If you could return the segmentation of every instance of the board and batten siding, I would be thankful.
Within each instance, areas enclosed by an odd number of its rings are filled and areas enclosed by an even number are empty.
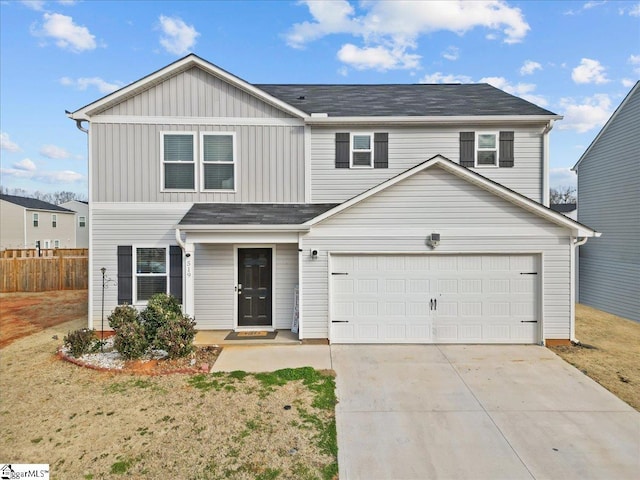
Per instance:
[[[197,67],[193,67],[169,78],[158,84],[139,92],[117,104],[94,114],[109,115],[188,117],[242,117],[265,118],[292,118],[289,114],[203,70]]]
[[[215,330],[220,329],[229,330],[234,328],[235,303],[238,297],[234,289],[235,285],[235,277],[234,244],[197,244],[195,255],[195,318],[197,323],[196,328],[206,330]],[[275,246],[273,256],[275,263],[275,301],[273,305],[273,321],[276,329],[291,329],[291,325],[293,313],[293,294],[294,286],[298,284],[298,248],[296,244],[280,244]]]
[[[542,255],[542,270],[538,272],[542,281],[543,323],[543,338],[570,339],[570,232],[557,226],[439,168],[432,168],[415,175],[314,226],[310,232],[302,237],[300,247],[305,251],[315,248],[319,253],[316,259],[302,255],[302,316],[304,338],[328,338],[329,288],[328,253],[349,252],[370,253],[383,252],[428,254],[467,253],[471,254],[528,253]],[[441,243],[435,251],[425,245],[426,236],[433,232],[441,234]]]
[[[640,88],[636,90],[597,139],[578,166],[578,221],[602,233],[601,238],[593,238],[579,248],[579,302],[636,321],[640,321],[640,97]]]
[[[117,284],[118,274],[117,251],[118,245],[167,247],[176,244],[175,235],[175,226],[190,208],[191,204],[174,204],[169,207],[164,205],[149,205],[124,208],[92,204],[92,225],[91,270],[90,274],[92,293],[92,312],[93,328],[101,330],[101,314],[102,276],[100,271],[102,267],[106,268],[107,287],[104,292],[105,303],[104,314],[105,329],[109,329],[107,318],[118,303],[117,295],[118,291]]]
[[[437,155],[441,155],[459,164],[459,132],[464,131],[498,131],[503,130],[514,131],[514,151],[515,165],[511,168],[486,167],[471,169],[480,174],[538,202],[542,199],[542,126],[519,127],[515,128],[506,124],[496,127],[483,127],[471,125],[460,127],[437,126],[417,128],[413,127],[384,127],[351,129],[352,132],[364,131],[388,132],[388,157],[389,167],[385,169],[335,169],[335,133],[349,131],[348,127],[339,129],[318,127],[312,128],[311,149],[312,201],[316,203],[342,202],[395,176],[412,167]]]
[[[192,124],[187,125],[125,124],[108,124],[96,123],[91,126],[92,169],[91,202],[304,202],[304,128],[295,126],[224,125],[217,126]],[[236,132],[236,192],[162,192],[161,132],[176,132],[180,131],[195,132],[195,157],[199,158],[200,132]],[[196,186],[199,187],[200,172],[199,168],[200,162],[196,161]]]

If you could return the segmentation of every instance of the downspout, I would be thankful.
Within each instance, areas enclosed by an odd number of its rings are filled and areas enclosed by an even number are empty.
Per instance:
[[[84,120],[80,120],[76,119],[75,121],[76,123],[76,127],[81,131],[85,133],[88,133],[89,131],[88,129],[83,127],[82,124],[83,121],[86,121]]]
[[[184,313],[193,318],[195,318],[195,295],[194,291],[195,287],[194,282],[194,274],[193,269],[195,252],[193,243],[186,244],[182,239],[180,229],[176,227],[175,232],[175,240],[182,250],[184,255],[183,258],[183,307]]]
[[[577,237],[572,241],[571,252],[571,276],[570,283],[571,281],[570,298],[570,316],[571,320],[570,329],[570,340],[572,343],[579,344],[579,340],[575,337],[575,314],[576,292],[576,262],[578,258],[577,251],[578,247],[585,244],[589,237],[583,237],[581,238]]]
[[[179,228],[176,228],[175,231],[175,235],[176,241],[183,251],[184,253],[186,245],[185,244],[182,240],[181,237],[181,233]]]
[[[549,122],[542,132],[543,152],[542,177],[542,204],[547,207],[549,207],[549,195],[550,197],[549,187],[549,133],[552,129],[554,124],[554,120],[549,120]]]

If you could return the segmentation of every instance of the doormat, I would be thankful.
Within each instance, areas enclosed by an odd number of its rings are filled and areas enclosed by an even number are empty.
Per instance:
[[[275,339],[277,335],[277,331],[270,332],[266,331],[241,331],[237,332],[232,332],[227,335],[224,340],[266,340]]]

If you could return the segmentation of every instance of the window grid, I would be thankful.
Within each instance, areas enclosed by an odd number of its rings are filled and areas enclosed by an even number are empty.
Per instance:
[[[351,136],[351,168],[373,168],[374,161],[373,156],[373,143],[374,139],[372,133],[353,133]]]

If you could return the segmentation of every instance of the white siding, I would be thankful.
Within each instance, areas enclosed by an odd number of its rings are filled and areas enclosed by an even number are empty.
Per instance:
[[[207,126],[194,124],[184,125],[93,124],[91,128],[92,183],[91,188],[92,202],[304,202],[304,127],[276,126]],[[190,192],[161,192],[161,175],[162,163],[160,155],[161,132],[182,131],[196,132],[196,158],[198,154],[200,132],[211,131],[236,132],[236,193]],[[199,163],[196,161],[196,185],[199,177]]]
[[[35,245],[29,245],[25,243],[25,208],[10,202],[0,200],[0,249],[10,249],[33,248]],[[31,217],[26,220],[31,222]]]
[[[515,206],[438,168],[433,168],[413,176],[313,227],[312,231],[301,239],[302,250],[317,249],[319,253],[317,260],[302,255],[303,269],[303,306],[304,338],[328,338],[328,252],[388,252],[429,254],[430,250],[425,244],[426,236],[434,232],[442,234],[441,244],[433,253],[541,253],[543,265],[543,338],[570,339],[570,245],[569,232]]]
[[[579,248],[579,302],[640,322],[640,104],[640,88],[636,87],[635,92],[607,126],[578,166],[578,221],[602,233],[602,237],[589,239],[587,243]]]
[[[139,206],[135,208],[119,209],[106,209],[94,204],[92,211],[92,220],[93,240],[90,256],[91,265],[90,276],[92,291],[92,313],[93,327],[101,330],[101,306],[102,284],[101,268],[106,267],[107,286],[105,292],[104,326],[109,330],[107,318],[117,304],[117,274],[117,245],[168,247],[170,245],[176,245],[175,234],[175,226],[189,209],[191,205],[184,204],[161,208],[150,206]]]
[[[311,144],[312,160],[312,201],[317,203],[332,202],[342,202],[398,174],[439,154],[455,162],[459,162],[459,131],[471,131],[488,130],[471,124],[463,127],[411,127],[375,128],[374,131],[389,132],[388,156],[389,160],[389,169],[335,169],[335,133],[350,131],[347,129],[313,128]],[[514,148],[515,166],[511,168],[497,168],[493,167],[472,169],[478,173],[536,201],[540,202],[542,197],[542,126],[519,127],[515,129],[507,124],[491,128],[492,131],[508,130],[514,132]]]
[[[235,283],[234,244],[202,244],[197,246],[195,257],[195,315],[198,329],[232,329],[234,325],[235,302],[237,302],[237,295],[234,290]],[[298,282],[298,254],[297,245],[293,244],[276,245],[273,253],[275,276],[275,301],[273,305],[273,320],[276,329],[290,329],[293,312],[293,288]]]

